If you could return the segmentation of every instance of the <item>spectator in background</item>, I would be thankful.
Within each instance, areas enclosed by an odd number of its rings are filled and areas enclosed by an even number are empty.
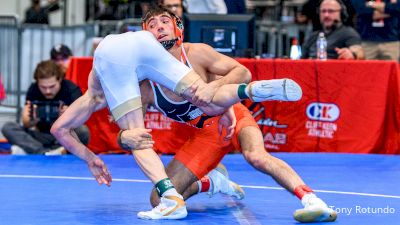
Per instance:
[[[357,29],[361,36],[362,40],[362,45],[365,51],[366,59],[398,60],[399,60],[400,56],[400,0],[393,0],[371,1],[367,2],[358,0],[352,0],[357,14]]]
[[[301,13],[297,16],[296,20],[297,22],[303,24],[307,24],[310,20],[311,22],[313,27],[313,31],[321,30],[322,28],[318,11],[319,6],[321,2],[321,0],[308,0],[302,7]],[[342,0],[342,2],[346,9],[346,12],[348,16],[345,20],[342,21],[343,24],[349,26],[354,27],[353,19],[355,14],[355,11],[351,3],[351,0]]]
[[[59,65],[63,72],[64,73],[65,73],[69,65],[71,57],[73,56],[71,49],[67,46],[63,44],[58,44],[53,47],[50,52],[50,58],[58,65]]]
[[[12,145],[12,153],[17,154],[45,154],[49,155],[58,154],[62,154],[65,150],[58,143],[54,137],[50,133],[51,126],[54,122],[67,108],[70,104],[82,95],[81,89],[72,82],[64,79],[64,74],[59,66],[52,60],[39,62],[35,70],[34,75],[35,82],[31,84],[26,95],[26,102],[22,114],[22,127],[18,124],[14,122],[8,122],[3,126],[2,133]],[[89,132],[87,127],[83,126],[75,130],[79,138],[83,143],[87,144],[89,140]],[[40,110],[40,104],[50,110]],[[38,111],[54,111],[54,113],[42,113]]]
[[[227,14],[227,7],[224,0],[201,0],[203,1],[195,0],[185,0],[187,8],[188,13],[200,14],[202,13],[221,14]]]
[[[182,18],[184,10],[183,9],[183,4],[182,0],[159,0],[159,4],[163,6],[179,17]]]
[[[364,53],[361,44],[361,39],[358,33],[353,28],[342,24],[342,19],[345,19],[346,15],[344,13],[344,5],[338,0],[323,0],[319,8],[319,12],[320,22],[322,26],[322,29],[313,33],[306,41],[303,46],[303,54],[302,58],[316,58],[317,51],[316,44],[320,32],[324,33],[327,40],[327,54],[329,59],[364,59]]]
[[[31,6],[26,10],[25,15],[25,23],[38,24],[49,24],[49,13],[57,10],[60,9],[58,2],[58,0],[48,0],[48,5],[47,5],[43,7],[41,5],[41,1],[39,0],[31,0]]]

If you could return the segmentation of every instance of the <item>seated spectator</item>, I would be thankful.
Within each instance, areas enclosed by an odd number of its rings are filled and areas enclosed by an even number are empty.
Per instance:
[[[28,90],[26,97],[26,102],[22,114],[23,127],[14,122],[8,122],[3,126],[2,133],[12,145],[12,153],[45,154],[49,155],[54,154],[60,154],[66,152],[50,133],[50,128],[55,121],[68,107],[74,101],[82,95],[81,89],[72,82],[64,79],[64,74],[59,66],[53,60],[47,60],[39,63],[36,68],[34,74],[34,78],[36,82],[32,83]],[[75,130],[77,136],[83,143],[87,144],[89,140],[89,132],[87,127],[83,126]]]
[[[25,23],[38,24],[49,24],[49,13],[57,10],[60,9],[58,2],[58,0],[48,0],[48,5],[47,5],[43,7],[41,5],[41,1],[39,0],[31,0],[31,6],[26,10],[25,15]]]
[[[317,52],[316,43],[320,32],[324,33],[327,40],[327,54],[329,59],[364,59],[364,52],[361,46],[361,39],[358,33],[351,27],[343,25],[342,22],[343,17],[346,17],[344,6],[339,0],[323,0],[319,7],[319,12],[320,22],[322,26],[322,30],[314,32],[305,42],[302,49],[303,53],[302,58],[316,58]]]
[[[301,11],[299,15],[297,15],[296,22],[303,24],[307,24],[310,20],[311,21],[313,29],[313,31],[317,31],[322,29],[319,17],[318,8],[320,4],[321,0],[308,0],[302,7]],[[355,10],[351,3],[351,0],[342,0],[343,5],[344,3],[345,8],[345,12],[347,16],[342,21],[343,24],[349,26],[354,27],[353,19],[355,14]]]
[[[362,40],[362,46],[365,51],[366,59],[395,60],[400,60],[400,0],[364,1],[360,1],[352,0],[356,11],[357,19],[357,29],[361,36]]]
[[[65,73],[69,65],[71,57],[73,56],[72,52],[68,46],[61,44],[60,44],[53,47],[50,52],[50,58],[58,65],[59,65],[63,72],[64,73]]]

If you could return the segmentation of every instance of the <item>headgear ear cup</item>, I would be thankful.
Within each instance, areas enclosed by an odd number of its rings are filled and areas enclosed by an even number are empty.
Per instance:
[[[184,35],[184,27],[182,21],[178,16],[174,15],[173,14],[174,19],[174,23],[175,35],[177,39],[177,45],[179,46],[183,43]]]
[[[338,0],[336,1],[340,4],[341,10],[341,17],[342,23],[346,22],[348,20],[349,16],[346,5],[340,0]]]

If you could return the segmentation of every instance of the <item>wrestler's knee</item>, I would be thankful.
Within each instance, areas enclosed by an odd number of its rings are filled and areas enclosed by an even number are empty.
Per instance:
[[[271,157],[272,157],[269,153],[264,150],[259,150],[261,149],[253,148],[255,149],[251,149],[243,150],[242,154],[243,154],[245,158],[253,167],[258,168],[264,167],[268,165],[271,161]]]

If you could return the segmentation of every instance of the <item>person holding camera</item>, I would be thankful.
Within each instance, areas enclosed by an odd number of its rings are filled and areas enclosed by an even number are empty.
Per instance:
[[[64,79],[64,74],[61,68],[52,60],[47,60],[39,63],[36,68],[34,74],[34,78],[36,82],[32,83],[27,92],[26,97],[26,102],[22,114],[22,126],[14,122],[9,122],[4,125],[2,129],[2,133],[12,145],[12,153],[18,154],[44,154],[48,155],[61,154],[65,151],[50,132],[50,129],[55,120],[66,110],[69,105],[82,95],[82,93],[78,86],[72,82]],[[89,131],[86,126],[82,126],[74,130],[82,143],[87,144],[89,140]]]

